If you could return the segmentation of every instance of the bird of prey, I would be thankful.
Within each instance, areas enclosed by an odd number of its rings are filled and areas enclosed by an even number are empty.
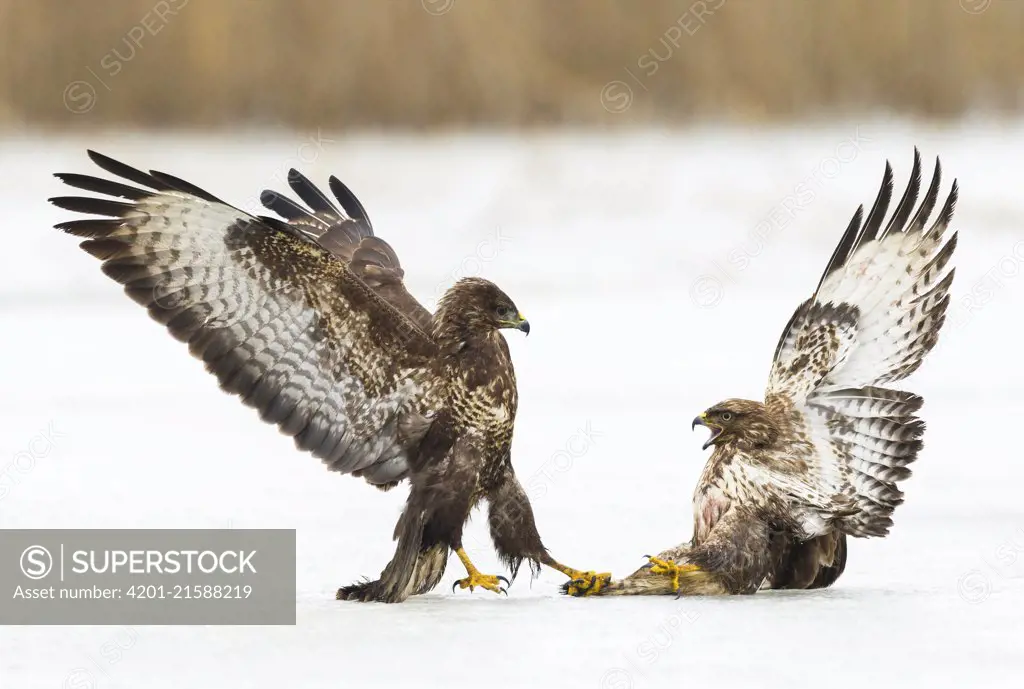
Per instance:
[[[609,576],[575,570],[557,562],[541,542],[530,503],[511,465],[510,450],[518,397],[514,371],[502,328],[529,332],[529,325],[510,297],[491,282],[476,278],[461,279],[444,294],[432,315],[404,288],[402,267],[391,246],[375,235],[363,206],[343,183],[331,176],[329,186],[341,208],[297,171],[291,170],[288,183],[309,209],[273,191],[265,191],[260,199],[283,219],[252,215],[171,174],[144,172],[89,150],[89,156],[103,171],[139,186],[78,174],[55,175],[69,186],[119,199],[64,196],[49,200],[62,209],[102,217],[61,222],[56,228],[85,239],[80,248],[102,261],[102,271],[119,284],[216,376],[222,389],[236,396],[333,471],[356,476],[385,491],[406,479],[411,485],[407,503],[394,531],[396,551],[379,578],[340,588],[337,599],[398,602],[433,589],[442,577],[451,548],[468,571],[455,585],[504,593],[508,578],[480,573],[462,547],[464,521],[482,499],[489,503],[489,527],[496,550],[514,578],[525,559],[536,576],[542,564],[583,580]]]
[[[887,162],[881,189],[865,219],[863,205],[856,211],[811,297],[799,306],[784,329],[776,349],[763,402],[731,398],[709,407],[692,422],[711,430],[703,449],[715,446],[693,495],[694,531],[690,542],[663,552],[624,580],[568,582],[562,591],[574,595],[698,595],[749,594],[764,588],[816,588],[830,586],[841,574],[846,562],[846,537],[884,537],[889,531],[894,510],[904,499],[899,483],[911,475],[910,467],[922,446],[924,423],[917,415],[923,398],[888,386],[914,373],[936,342],[945,318],[954,271],[950,264],[958,234],[947,235],[959,191],[956,181],[933,223],[928,224],[939,195],[942,168],[937,160],[929,189],[915,212],[921,184],[921,159],[917,149],[909,185],[889,221],[885,221],[893,190],[893,171]]]

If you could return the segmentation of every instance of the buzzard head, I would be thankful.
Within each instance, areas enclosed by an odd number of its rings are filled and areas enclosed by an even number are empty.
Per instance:
[[[530,329],[529,323],[509,297],[492,282],[478,278],[464,278],[451,287],[441,299],[434,319],[435,332],[439,329],[446,334],[462,338],[474,334],[486,334],[505,328],[517,329],[529,335]]]
[[[693,420],[692,429],[701,424],[711,430],[711,435],[701,449],[706,449],[712,445],[722,445],[730,443],[746,448],[752,448],[771,444],[778,435],[778,427],[763,404],[755,401],[738,399],[729,399],[710,407]]]

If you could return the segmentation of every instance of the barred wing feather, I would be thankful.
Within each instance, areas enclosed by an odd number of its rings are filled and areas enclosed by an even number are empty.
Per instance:
[[[831,515],[844,532],[857,536],[881,536],[888,532],[893,509],[904,500],[898,483],[911,475],[909,467],[919,452],[925,423],[915,415],[923,403],[919,396],[883,386],[910,376],[934,346],[944,321],[954,272],[949,263],[956,246],[957,234],[946,237],[958,194],[956,181],[933,223],[927,224],[937,201],[942,171],[938,161],[928,190],[915,214],[921,179],[921,157],[916,150],[910,183],[889,222],[882,226],[892,196],[893,174],[888,163],[879,195],[865,220],[862,207],[857,211],[835,251],[813,296],[798,308],[779,340],[766,392],[766,405],[792,420],[794,433],[808,440],[813,450],[807,460],[814,480],[833,491],[836,508]],[[857,507],[852,513],[837,511],[851,502]]]
[[[297,446],[323,460],[331,470],[361,476],[371,483],[384,486],[406,476],[408,449],[421,437],[438,405],[438,386],[429,365],[435,347],[431,338],[361,281],[347,266],[301,231],[276,219],[249,215],[185,181],[164,173],[140,171],[91,151],[90,158],[104,170],[144,188],[84,175],[57,174],[69,186],[118,198],[57,197],[50,201],[64,209],[103,217],[60,223],[57,228],[85,239],[80,247],[102,261],[102,272],[124,286],[127,295],[140,304],[214,374],[223,388],[259,411],[261,418],[295,439]]]

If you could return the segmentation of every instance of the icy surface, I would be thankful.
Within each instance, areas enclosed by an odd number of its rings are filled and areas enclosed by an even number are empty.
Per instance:
[[[1019,686],[1024,668],[1024,506],[1020,499],[1024,462],[1017,432],[1024,416],[1020,336],[1024,299],[1024,199],[1020,183],[1024,125],[967,124],[943,129],[912,123],[868,122],[764,131],[716,129],[612,135],[472,136],[428,139],[255,132],[229,137],[186,138],[141,134],[73,139],[14,136],[0,141],[0,201],[4,210],[0,259],[0,468],[18,479],[0,500],[0,526],[7,528],[92,527],[290,527],[298,530],[298,625],[285,628],[179,627],[0,628],[0,688],[9,689],[424,687],[736,687]],[[63,190],[51,171],[92,172],[84,147],[176,174],[252,211],[263,187],[283,188],[286,169],[295,164],[319,182],[333,172],[349,183],[405,263],[410,287],[429,306],[459,276],[481,273],[502,285],[532,322],[531,336],[509,335],[522,392],[513,461],[531,496],[544,539],[556,556],[575,567],[630,573],[648,553],[690,537],[689,499],[706,456],[687,421],[725,396],[760,396],[777,337],[796,305],[809,294],[855,207],[873,201],[886,156],[892,160],[901,194],[916,143],[930,165],[937,153],[963,190],[954,226],[961,231],[953,305],[940,346],[905,387],[925,396],[926,442],[889,539],[852,542],[847,571],[833,589],[814,593],[771,593],[725,600],[623,599],[577,600],[558,596],[561,575],[520,576],[507,598],[449,590],[461,570],[455,558],[435,592],[397,607],[334,602],[336,587],[378,572],[392,554],[391,531],[405,497],[402,489],[383,495],[357,480],[332,475],[217,387],[201,366],[105,278],[72,239],[49,228],[68,215],[44,202]],[[483,571],[500,572],[479,514],[465,538]],[[42,434],[54,441],[27,466],[12,466],[13,458]],[[112,639],[128,647],[114,664],[99,652]]]

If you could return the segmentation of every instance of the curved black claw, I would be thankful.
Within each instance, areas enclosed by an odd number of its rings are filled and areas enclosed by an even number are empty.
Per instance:
[[[561,589],[561,594],[577,597],[581,597],[586,595],[586,592],[589,588],[586,582],[582,579],[571,579],[562,584]]]
[[[477,587],[479,587],[497,593],[504,593],[507,597],[507,588],[510,584],[509,580],[503,576],[487,575],[483,575],[478,572],[465,578],[455,581],[452,586],[452,591],[454,594],[457,588],[468,589],[472,592]],[[503,582],[505,587],[500,586]]]

